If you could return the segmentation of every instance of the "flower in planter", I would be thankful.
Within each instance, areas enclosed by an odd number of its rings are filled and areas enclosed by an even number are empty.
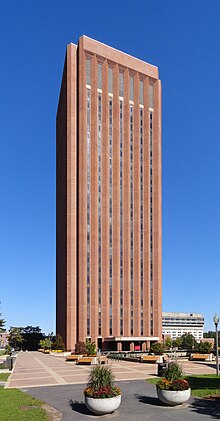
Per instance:
[[[188,381],[183,379],[183,375],[181,367],[176,362],[170,362],[168,366],[164,373],[164,378],[160,379],[156,384],[158,398],[164,403],[171,406],[179,405],[186,402],[190,397],[191,390]]]
[[[156,386],[158,390],[166,390],[177,391],[188,390],[189,388],[189,382],[183,379],[179,379],[171,381],[168,380],[164,378],[157,382]]]
[[[102,365],[98,365],[91,369],[87,386],[84,390],[84,396],[97,399],[110,398],[117,396],[121,394],[121,390],[114,385],[114,379],[115,377],[110,367],[107,367]]]

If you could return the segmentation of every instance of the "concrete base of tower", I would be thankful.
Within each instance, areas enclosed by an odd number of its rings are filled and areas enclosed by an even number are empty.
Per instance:
[[[128,337],[121,336],[117,337],[106,337],[102,343],[102,350],[105,351],[117,351],[119,352],[128,351],[132,352],[139,351],[145,352],[150,349],[150,346],[152,342],[154,342],[159,341],[159,337]]]

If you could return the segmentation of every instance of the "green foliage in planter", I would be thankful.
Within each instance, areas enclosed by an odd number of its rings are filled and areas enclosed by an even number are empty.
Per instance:
[[[181,366],[178,363],[174,362],[170,362],[169,364],[168,362],[168,366],[164,373],[164,378],[160,379],[156,384],[157,389],[164,390],[180,391],[189,389],[189,385],[188,381],[183,379],[183,374]]]
[[[155,354],[159,355],[164,353],[164,347],[162,343],[157,342],[153,344],[152,344],[150,349],[150,353],[151,352]]]
[[[189,384],[187,380],[183,379],[178,379],[171,381],[168,380],[164,378],[163,378],[156,383],[156,385],[157,389],[162,390],[179,391],[188,390],[189,388]]]
[[[169,364],[168,362],[168,366],[167,368],[164,372],[164,376],[166,380],[171,381],[178,380],[176,379],[181,379],[183,376],[182,368],[181,367],[178,363],[174,362],[170,362]]]
[[[86,352],[88,356],[93,355],[97,354],[96,353],[96,346],[95,342],[91,342],[87,340],[86,343]]]
[[[97,365],[91,370],[88,381],[87,386],[84,390],[85,396],[95,398],[108,398],[120,395],[121,393],[120,389],[114,385],[114,381],[115,377],[110,367],[101,365]]]

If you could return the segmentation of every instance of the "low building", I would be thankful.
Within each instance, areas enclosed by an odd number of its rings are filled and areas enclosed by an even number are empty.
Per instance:
[[[171,339],[175,339],[187,333],[189,333],[193,335],[197,341],[201,341],[203,339],[204,319],[203,314],[193,313],[188,313],[166,312],[162,312],[162,330],[163,338],[171,337]]]

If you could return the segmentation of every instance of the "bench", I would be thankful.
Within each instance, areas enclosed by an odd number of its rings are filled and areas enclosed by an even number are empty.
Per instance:
[[[141,362],[144,363],[153,363],[162,362],[162,356],[144,355],[146,356],[142,356],[141,358]]]
[[[93,358],[89,357],[80,357],[78,360],[77,364],[86,365],[90,365],[92,362]]]
[[[81,357],[78,355],[70,355],[66,357],[66,361],[76,361],[74,362],[79,361],[77,360]]]
[[[210,358],[209,354],[191,354],[190,359],[190,360],[195,361],[201,361],[210,360]]]

